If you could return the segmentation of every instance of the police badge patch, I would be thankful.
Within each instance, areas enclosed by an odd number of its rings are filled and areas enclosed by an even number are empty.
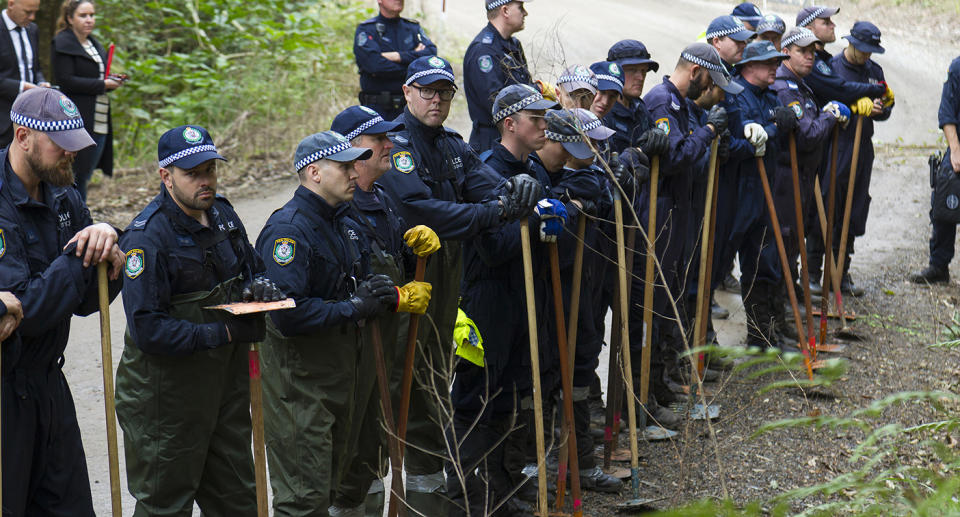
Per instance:
[[[367,40],[367,35],[365,31],[362,31],[358,33],[356,42],[358,46],[364,46]]]
[[[825,75],[831,75],[832,71],[829,65],[821,60],[816,62],[816,66],[819,71]]]
[[[0,229],[0,258],[1,258],[5,255],[6,249],[5,235],[2,229]]]
[[[799,102],[800,101],[794,101],[790,103],[789,102],[788,107],[792,108],[797,118],[798,119],[802,119],[803,115],[803,109]]]
[[[399,171],[406,174],[414,170],[415,164],[410,152],[406,151],[401,151],[393,154],[392,159],[394,167]]]
[[[294,259],[296,242],[292,239],[288,238],[277,238],[273,250],[273,258],[279,265],[284,266],[290,263]]]
[[[608,70],[612,76],[613,75],[619,77],[621,74],[619,66],[615,63],[610,63]]]
[[[66,96],[62,94],[59,100],[59,104],[66,115],[70,117],[75,117],[79,116],[78,107]]]
[[[182,135],[185,141],[191,144],[199,143],[202,139],[201,133],[197,129],[187,126],[183,131]]]
[[[434,68],[444,68],[446,63],[440,58],[436,56],[433,56],[428,59],[428,64]]]
[[[145,266],[144,259],[144,251],[141,249],[132,249],[126,253],[125,264],[124,268],[126,276],[132,280],[138,277],[143,271]]]
[[[484,73],[490,72],[493,68],[493,62],[492,58],[488,55],[483,55],[478,58],[478,63],[480,70]]]
[[[670,130],[669,118],[661,118],[655,121],[655,126],[669,136]]]

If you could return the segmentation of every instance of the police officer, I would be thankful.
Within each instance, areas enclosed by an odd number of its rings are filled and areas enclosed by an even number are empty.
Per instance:
[[[466,50],[463,63],[465,90],[470,117],[473,123],[470,142],[475,151],[481,152],[490,148],[499,135],[491,114],[494,97],[503,87],[512,84],[533,84],[522,46],[514,34],[523,30],[527,12],[523,3],[531,0],[484,0],[488,20],[488,24],[473,40]]]
[[[756,31],[758,40],[764,40],[772,42],[777,49],[782,49],[782,36],[786,30],[785,22],[778,15],[772,14],[766,14],[756,26]]]
[[[960,173],[960,139],[958,135],[957,128],[960,123],[960,56],[951,61],[943,87],[938,114],[939,125],[943,132],[947,144],[947,148],[936,174]],[[910,280],[916,283],[948,283],[950,279],[948,267],[955,253],[956,224],[935,219],[931,209],[930,217],[932,228],[929,246],[930,251],[928,267],[912,274]]]
[[[383,186],[397,202],[401,215],[408,225],[426,224],[438,234],[442,247],[428,262],[425,279],[434,286],[429,315],[434,325],[422,325],[416,377],[421,380],[411,394],[405,461],[407,503],[427,515],[447,514],[443,469],[447,448],[441,425],[442,418],[432,386],[447,386],[449,372],[442,371],[441,365],[449,364],[450,350],[448,339],[438,340],[436,336],[452,336],[457,313],[462,265],[461,242],[500,225],[505,221],[527,216],[539,199],[540,184],[529,175],[521,174],[504,181],[497,173],[484,164],[457,133],[443,126],[456,91],[455,78],[448,60],[435,56],[416,60],[410,65],[403,89],[407,104],[402,118],[405,128],[392,137],[395,147],[391,157],[391,169],[380,179]]]
[[[743,2],[735,7],[732,11],[730,15],[741,21],[746,28],[751,31],[755,31],[759,33],[757,29],[758,24],[762,22],[764,18],[759,8],[754,4],[750,2]]]
[[[6,314],[1,322],[6,333],[19,321],[19,326],[2,345],[2,429],[4,513],[17,517],[33,515],[94,516],[86,462],[74,404],[62,370],[72,314],[89,315],[98,309],[97,263],[110,262],[110,299],[119,292],[123,256],[116,244],[118,232],[105,223],[93,224],[88,210],[73,185],[72,161],[78,151],[93,145],[75,105],[57,90],[36,87],[20,94],[12,105],[13,141],[9,147],[0,151],[2,189],[0,193],[0,291]]]
[[[355,147],[372,149],[371,159],[354,161],[353,166],[357,173],[356,188],[350,204],[353,211],[352,218],[359,223],[368,243],[371,271],[389,276],[397,286],[413,279],[416,254],[429,254],[439,249],[439,240],[429,227],[421,226],[403,232],[407,224],[400,218],[396,204],[376,181],[390,168],[390,155],[393,145],[385,133],[404,128],[402,123],[386,121],[378,114],[366,106],[351,106],[336,116],[330,129],[346,136]],[[382,431],[380,397],[376,385],[375,362],[370,325],[364,327],[364,337],[359,370],[365,373],[358,377],[355,418],[360,421],[357,432],[353,433],[348,463],[330,510],[331,515],[358,515],[383,516],[384,488],[380,474],[386,471],[387,438]],[[396,370],[395,365],[403,364],[409,318],[406,313],[384,313],[378,317],[381,337],[384,343],[384,364],[390,383],[390,392],[398,395],[402,368]],[[393,397],[393,408],[398,408],[399,398]]]
[[[623,75],[622,96],[603,120],[605,125],[616,132],[609,143],[611,151],[622,153],[627,147],[640,147],[645,154],[654,155],[662,153],[666,148],[666,139],[662,132],[654,130],[653,121],[643,99],[641,98],[647,72],[659,70],[659,64],[653,60],[643,43],[636,40],[622,40],[609,47],[607,61],[615,63]]]
[[[715,48],[719,54],[728,72],[732,72],[734,64],[741,60],[744,48],[749,40],[755,36],[754,32],[746,28],[740,19],[727,15],[717,17],[711,21],[705,33],[706,42]]]
[[[589,109],[595,113],[602,121],[621,97],[624,85],[622,72],[619,66],[615,62],[601,61],[591,65],[590,68],[597,80],[597,92]]]
[[[869,188],[874,157],[872,140],[874,122],[889,120],[894,104],[894,94],[886,83],[882,68],[870,56],[874,54],[882,54],[884,50],[880,43],[881,34],[876,25],[866,21],[857,21],[848,35],[843,37],[850,42],[843,52],[832,58],[830,66],[835,75],[847,83],[857,83],[873,85],[884,89],[884,93],[875,97],[866,97],[857,101],[852,110],[855,117],[863,117],[863,123],[851,211],[845,261],[842,273],[841,292],[861,297],[865,292],[854,284],[849,274],[849,270],[856,237],[864,236],[870,201]],[[849,126],[840,132],[837,174],[837,197],[838,207],[846,199],[850,167],[855,145],[855,127]],[[840,236],[843,217],[838,217],[834,229],[835,235]],[[838,258],[839,239],[835,239],[835,253]],[[837,214],[843,214],[842,208],[838,208]]]
[[[123,355],[117,373],[117,414],[124,434],[129,490],[137,500],[135,515],[190,515],[195,501],[206,514],[256,515],[256,504],[252,455],[249,386],[247,367],[249,344],[264,339],[263,315],[236,317],[220,311],[203,310],[207,306],[238,301],[270,301],[284,296],[263,274],[263,263],[250,244],[243,225],[227,200],[217,195],[217,160],[223,160],[206,129],[190,125],[174,128],[161,135],[158,146],[160,193],[132,220],[120,242],[126,252],[123,300],[128,324]]]
[[[354,53],[360,75],[360,103],[373,109],[388,120],[392,120],[401,114],[405,101],[401,89],[408,64],[418,57],[437,55],[437,48],[426,35],[418,21],[402,18],[400,14],[404,7],[404,0],[378,0],[379,15],[359,23],[355,34]]]
[[[812,72],[817,39],[809,29],[795,26],[784,35],[782,52],[788,56],[777,69],[776,80],[771,88],[776,92],[780,104],[793,110],[798,120],[798,126],[795,132],[801,203],[804,214],[803,224],[805,228],[812,228],[819,223],[813,195],[814,182],[822,163],[822,149],[828,146],[833,127],[837,124],[848,121],[850,113],[846,105],[835,101],[827,104],[822,112],[818,107],[815,96],[803,80]],[[778,154],[774,195],[788,260],[794,270],[801,250],[796,238],[797,224],[795,216],[791,160],[789,152],[782,152]],[[777,333],[794,340],[798,339],[795,327],[786,324],[784,303],[786,299],[785,290],[778,290],[779,303],[774,305]],[[793,270],[793,278],[799,278]]]

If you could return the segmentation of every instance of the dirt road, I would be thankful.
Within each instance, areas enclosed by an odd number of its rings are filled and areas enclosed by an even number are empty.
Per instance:
[[[604,58],[607,47],[621,38],[642,39],[661,66],[660,73],[648,76],[647,89],[672,70],[681,49],[696,38],[714,16],[728,12],[731,2],[630,0],[544,0],[527,4],[530,14],[525,31],[520,36],[537,77],[554,78],[567,64],[588,63]],[[925,185],[925,161],[920,151],[901,154],[880,154],[873,180],[874,201],[867,236],[858,243],[858,251],[852,267],[856,276],[868,289],[868,299],[879,295],[880,288],[892,289],[900,296],[916,296],[916,289],[901,282],[903,273],[925,261],[924,251],[929,231],[926,218],[928,192]],[[883,43],[888,53],[877,57],[897,95],[897,106],[890,120],[877,126],[876,141],[930,144],[936,141],[936,114],[941,83],[952,55],[934,51],[938,44],[884,27],[890,19],[873,20],[885,31]],[[65,368],[77,405],[97,512],[108,516],[110,509],[100,367],[99,322],[96,317],[74,319]],[[426,27],[454,47],[462,49],[485,23],[479,0],[447,0],[447,14],[439,13],[439,1],[420,0],[428,5]],[[268,215],[288,198],[294,186],[293,180],[284,184],[270,184],[270,191],[245,199],[232,199],[254,239]],[[124,319],[120,300],[111,306],[114,363],[118,361],[122,352]],[[838,36],[846,34],[858,14],[847,6],[836,19]],[[741,322],[723,327],[720,341],[732,344],[742,332]],[[468,135],[470,126],[462,105],[452,118],[453,126]],[[721,295],[720,300],[742,322],[739,296]],[[792,24],[796,7],[770,5],[770,9]],[[132,502],[123,483],[125,516],[132,513]],[[746,490],[736,498],[760,495]],[[829,47],[835,53],[842,48],[839,43]],[[456,57],[442,48],[441,55]]]

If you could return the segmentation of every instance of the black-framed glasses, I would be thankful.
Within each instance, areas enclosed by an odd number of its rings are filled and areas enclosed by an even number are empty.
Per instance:
[[[413,84],[412,87],[418,90],[420,97],[425,100],[432,100],[439,93],[441,101],[451,101],[456,93],[456,89],[440,89],[440,90],[428,87],[424,87]]]

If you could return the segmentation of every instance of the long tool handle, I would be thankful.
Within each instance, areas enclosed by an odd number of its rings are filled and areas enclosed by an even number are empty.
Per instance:
[[[402,464],[399,441],[395,433],[395,428],[389,381],[385,363],[383,342],[378,319],[372,319],[367,322],[370,326],[370,330],[373,347],[377,380],[379,390],[381,405],[388,442],[388,452],[390,459],[393,479],[402,479]],[[405,500],[404,486],[400,482],[399,487],[393,485],[391,489],[388,510],[389,515],[407,516],[406,506],[400,502]],[[399,492],[393,492],[396,488]]]
[[[792,176],[796,231],[801,265],[801,282],[803,289],[808,345],[811,352],[811,359],[816,360],[816,335],[813,328],[813,320],[811,296],[809,284],[809,272],[806,254],[804,250],[805,246],[805,232],[801,194],[795,132],[791,132],[789,136],[789,148]],[[787,289],[794,289],[792,284]]]
[[[843,307],[842,293],[840,287],[840,277],[836,274],[837,270],[834,260],[832,246],[835,221],[836,189],[836,175],[838,164],[839,134],[839,125],[834,127],[832,144],[830,182],[828,188],[828,213],[825,224],[827,228],[823,233],[824,239],[825,257],[831,258],[829,262],[825,261],[823,282],[822,283],[823,288],[822,297],[828,300],[830,289],[828,285],[828,277],[836,297],[836,302],[841,328],[845,328],[846,324]],[[828,306],[824,304],[822,312],[821,332],[825,337],[826,327],[826,319],[828,315]]]
[[[255,476],[258,517],[269,517],[267,490],[267,472],[265,448],[265,438],[263,412],[263,400],[259,348],[256,343],[251,343],[248,355],[252,430],[253,436]]]
[[[650,191],[649,198],[645,271],[643,324],[644,325],[641,361],[641,375],[640,398],[641,403],[645,409],[648,402],[650,365],[653,343],[653,308],[655,287],[654,282],[654,262],[656,251],[655,240],[656,242],[658,186],[660,163],[660,156],[654,156],[651,161]],[[629,342],[627,325],[623,325],[624,338],[625,360],[629,361]],[[628,314],[628,302],[623,298],[621,302],[624,311]],[[629,396],[633,398],[632,379],[628,388]],[[631,436],[632,448],[636,448],[636,436]],[[628,368],[627,379],[631,379],[630,369],[627,361]],[[643,421],[646,421],[646,410],[644,410]],[[630,408],[634,407],[631,401]]]
[[[620,355],[621,345],[620,341],[621,337],[619,330],[621,322],[619,299],[620,299],[619,282],[613,285],[613,296],[611,326],[611,339],[608,359],[607,390],[607,402],[605,414],[603,469],[608,470],[611,466],[613,450],[616,446],[615,435],[615,427],[618,427],[620,414],[619,401],[622,396],[622,378],[614,373],[620,371],[618,360]]]
[[[112,349],[110,327],[110,307],[107,270],[107,262],[101,261],[98,265],[98,279],[99,305],[101,328],[101,348],[106,426],[111,492],[112,516],[117,517],[122,517],[117,434],[113,372]]]
[[[522,253],[523,261],[528,328],[533,389],[534,418],[536,437],[537,466],[538,470],[538,503],[539,515],[545,517],[549,515],[547,488],[547,477],[545,461],[544,427],[543,416],[542,393],[539,360],[539,345],[537,329],[536,306],[536,300],[534,291],[532,258],[529,227],[526,219],[521,219],[520,224]]]
[[[579,321],[579,313],[584,244],[586,217],[582,212],[578,217],[574,260],[572,276],[571,299],[569,322],[567,327],[568,333],[567,359],[568,367],[572,372],[575,363],[577,332]],[[565,466],[569,459],[569,447],[562,447],[559,452],[559,465]],[[566,443],[570,431],[564,426],[561,435],[561,443]]]
[[[708,168],[708,178],[701,233],[700,258],[695,319],[695,338],[694,347],[701,347],[705,345],[707,326],[707,321],[710,316],[709,307],[711,280],[708,276],[708,264],[710,259],[707,247],[712,245],[711,235],[713,208],[713,192],[716,179],[716,169],[719,138],[714,138],[710,147],[710,156]],[[693,364],[697,378],[702,376],[705,366],[705,358],[701,351]]]
[[[568,432],[569,464],[570,468],[571,488],[573,499],[573,517],[581,517],[583,513],[579,474],[578,456],[576,436],[574,425],[573,402],[572,369],[565,359],[568,355],[568,347],[562,295],[561,279],[560,275],[558,246],[555,241],[548,244],[554,304],[558,349],[560,360],[565,426]],[[558,487],[557,510],[562,511],[566,477],[565,466],[562,462],[559,466],[557,486]]]
[[[800,344],[809,378],[813,379],[812,367],[803,328],[802,320],[799,314],[798,303],[790,271],[780,227],[763,159],[758,156],[756,160],[773,229],[783,272],[784,279],[795,320],[797,331],[800,338]]]
[[[710,296],[706,297],[703,302],[703,308],[704,314],[710,315],[710,305],[712,300],[713,274],[713,267],[715,246],[717,219],[718,192],[719,190],[719,173],[720,165],[718,161],[714,170],[715,179],[713,184],[712,199],[711,221],[708,241],[707,242],[707,256],[706,277],[709,282],[708,287]],[[705,324],[701,331],[700,341],[706,345],[707,326]]]
[[[399,466],[402,467],[410,402],[417,341],[419,325],[419,315],[411,313],[409,321],[404,368],[401,383],[401,397],[397,427]],[[423,281],[425,276],[426,257],[417,257],[415,276],[415,281]],[[391,490],[391,494],[399,494],[404,492],[402,476],[393,476]],[[395,517],[398,506],[392,504],[388,507],[394,509],[394,513],[389,513],[389,517]]]
[[[837,254],[837,268],[833,276],[840,280],[843,274],[846,256],[846,248],[848,240],[848,235],[857,171],[862,131],[862,126],[864,115],[858,116],[855,131],[853,152],[850,167],[843,219],[839,246]],[[841,325],[845,327],[845,319],[842,313],[840,315]],[[840,290],[838,287],[837,291],[839,294]]]

